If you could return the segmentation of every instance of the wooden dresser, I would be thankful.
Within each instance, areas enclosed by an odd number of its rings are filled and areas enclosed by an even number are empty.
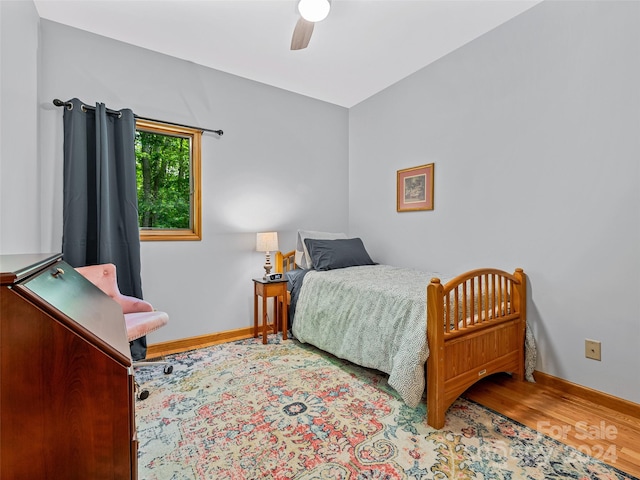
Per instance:
[[[0,255],[0,479],[137,479],[137,440],[135,424],[134,383],[130,354],[123,314],[119,305],[63,261],[61,255],[35,254],[31,255]]]

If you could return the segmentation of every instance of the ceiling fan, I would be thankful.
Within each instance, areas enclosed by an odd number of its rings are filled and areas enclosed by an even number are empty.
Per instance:
[[[291,44],[291,50],[298,50],[306,48],[308,46],[314,27],[315,23],[321,21],[326,18],[330,10],[330,4],[329,0],[300,0],[298,4],[298,9],[300,16],[293,33]]]

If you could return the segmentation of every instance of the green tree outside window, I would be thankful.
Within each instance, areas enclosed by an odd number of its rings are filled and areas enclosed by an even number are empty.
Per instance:
[[[200,240],[200,149],[201,131],[197,130],[138,119],[136,123],[136,136],[135,141],[139,223],[141,240]]]

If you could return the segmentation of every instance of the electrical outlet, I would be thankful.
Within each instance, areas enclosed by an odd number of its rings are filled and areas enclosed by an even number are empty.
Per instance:
[[[594,360],[601,361],[601,342],[593,340],[585,339],[585,354],[586,358],[592,359]]]

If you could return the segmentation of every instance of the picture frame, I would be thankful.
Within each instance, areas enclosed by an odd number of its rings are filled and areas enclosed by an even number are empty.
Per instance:
[[[397,212],[429,210],[434,210],[434,163],[418,166],[400,170],[397,171]]]

